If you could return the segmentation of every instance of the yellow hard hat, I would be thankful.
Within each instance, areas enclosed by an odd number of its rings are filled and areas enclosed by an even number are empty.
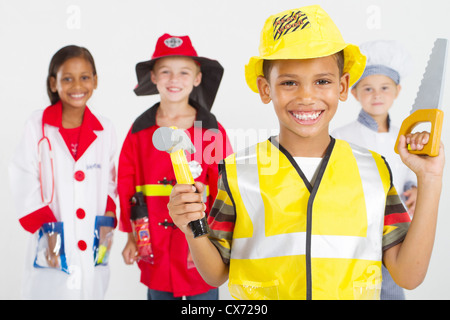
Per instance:
[[[245,68],[245,75],[248,86],[255,92],[258,92],[257,84],[256,80],[258,76],[263,76],[263,60],[294,59],[308,59],[328,56],[344,50],[344,65],[343,72],[348,72],[350,75],[350,87],[361,77],[365,67],[366,58],[360,51],[358,46],[346,43],[337,27],[326,12],[318,5],[313,5],[296,9],[288,10],[282,12],[271,16],[266,20],[261,34],[259,50],[260,56],[252,57]]]

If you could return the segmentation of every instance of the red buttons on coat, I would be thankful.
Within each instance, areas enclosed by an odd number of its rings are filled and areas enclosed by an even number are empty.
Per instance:
[[[81,251],[85,251],[87,249],[87,245],[85,241],[81,240],[79,241],[78,242],[78,246]]]
[[[85,211],[83,209],[79,208],[76,212],[77,218],[82,219],[84,219],[86,214],[85,215]]]
[[[83,171],[76,171],[74,175],[74,178],[78,181],[83,181],[85,179],[85,175]]]

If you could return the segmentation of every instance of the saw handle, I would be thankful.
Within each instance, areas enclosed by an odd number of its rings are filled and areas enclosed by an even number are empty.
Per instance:
[[[184,150],[180,148],[180,150],[170,153],[170,156],[172,163],[177,183],[182,184],[189,184],[194,185],[195,182],[192,176],[186,157]],[[194,238],[208,234],[208,231],[206,217],[195,221],[191,221],[189,224],[194,235]]]
[[[406,135],[412,132],[412,131],[418,124],[427,122],[431,122],[431,129],[429,142],[425,145],[422,150],[409,150],[410,153],[415,154],[422,155],[426,155],[434,157],[438,155],[439,151],[443,121],[444,114],[442,110],[438,109],[419,109],[414,112],[404,120],[399,131],[399,134],[395,146],[395,152],[399,153],[398,149],[398,145],[399,141],[401,135]]]

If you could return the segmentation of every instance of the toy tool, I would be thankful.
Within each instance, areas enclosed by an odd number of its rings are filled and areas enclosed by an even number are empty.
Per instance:
[[[154,132],[152,140],[155,148],[161,151],[169,152],[172,163],[177,183],[182,184],[195,184],[186,158],[185,151],[192,153],[195,153],[195,148],[188,136],[184,131],[175,127],[160,127]],[[201,236],[208,233],[207,227],[206,217],[189,223],[195,237]]]
[[[447,39],[438,38],[435,42],[418,92],[410,114],[402,123],[395,146],[395,152],[398,153],[398,145],[400,136],[408,134],[420,123],[431,122],[430,141],[424,146],[423,150],[408,151],[414,154],[419,154],[431,156],[437,156],[439,152],[441,134],[444,112],[440,110],[442,95],[444,84],[444,78],[446,62],[447,46]]]

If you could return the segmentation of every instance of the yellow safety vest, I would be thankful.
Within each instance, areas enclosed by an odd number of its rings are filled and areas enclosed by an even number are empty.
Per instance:
[[[391,176],[389,168],[381,156],[365,149],[349,145],[346,141],[332,139],[320,166],[314,186],[309,183],[295,161],[282,146],[276,146],[276,141],[266,141],[231,155],[225,161],[225,183],[230,192],[236,211],[236,220],[231,251],[229,279],[229,290],[233,297],[242,299],[379,299],[381,283],[382,238],[386,197],[391,185]]]

